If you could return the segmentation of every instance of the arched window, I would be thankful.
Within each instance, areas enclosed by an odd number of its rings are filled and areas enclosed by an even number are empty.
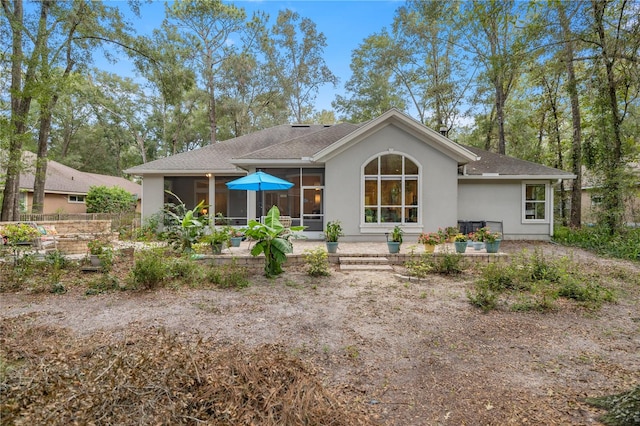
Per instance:
[[[418,223],[419,187],[419,166],[412,160],[405,155],[393,153],[385,153],[378,156],[369,161],[363,168],[364,187],[363,218],[364,222],[371,224],[394,223]]]

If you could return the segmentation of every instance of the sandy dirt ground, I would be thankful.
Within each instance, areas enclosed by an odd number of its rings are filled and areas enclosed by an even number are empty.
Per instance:
[[[398,267],[389,272],[370,271],[342,272],[335,269],[330,277],[314,278],[290,268],[275,280],[252,276],[252,285],[242,290],[161,289],[156,291],[116,292],[87,296],[81,287],[60,295],[0,294],[0,319],[24,317],[37,324],[66,328],[80,337],[108,330],[115,340],[139,331],[162,328],[189,338],[242,344],[250,347],[268,343],[284,345],[288,351],[317,367],[326,386],[342,391],[357,404],[361,404],[379,424],[396,425],[529,424],[596,424],[599,411],[584,402],[584,398],[626,391],[640,383],[640,287],[627,277],[640,273],[639,264],[607,259],[579,250],[564,249],[550,244],[536,244],[549,256],[569,255],[586,268],[607,270],[610,277],[621,276],[610,283],[617,291],[617,304],[606,304],[597,311],[586,310],[569,302],[560,302],[553,312],[516,312],[500,309],[485,314],[471,305],[465,295],[475,277],[468,274],[452,278],[433,275],[423,280],[411,280],[401,277],[406,271]],[[504,243],[504,251],[514,253],[530,246],[524,243]]]

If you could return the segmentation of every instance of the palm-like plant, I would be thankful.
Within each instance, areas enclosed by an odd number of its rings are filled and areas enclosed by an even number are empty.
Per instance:
[[[293,247],[290,239],[293,235],[290,231],[301,231],[307,227],[301,226],[293,226],[289,228],[285,228],[280,221],[280,213],[277,206],[273,206],[266,215],[263,224],[253,219],[249,221],[245,235],[257,241],[251,251],[252,256],[257,256],[263,252],[265,256],[265,277],[271,277],[276,276],[283,272],[282,265],[286,260],[286,254],[293,252]]]

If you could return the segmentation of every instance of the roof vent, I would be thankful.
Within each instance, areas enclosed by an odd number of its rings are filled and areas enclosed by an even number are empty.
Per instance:
[[[439,131],[441,135],[447,137],[448,131],[448,129],[445,125],[441,126]]]
[[[308,124],[291,124],[292,128],[307,128],[311,126]]]

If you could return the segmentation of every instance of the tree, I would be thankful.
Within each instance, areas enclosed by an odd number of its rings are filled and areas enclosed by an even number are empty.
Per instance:
[[[459,3],[434,0],[411,0],[399,8],[394,23],[394,30],[400,46],[397,50],[403,56],[402,60],[405,64],[405,74],[410,78],[403,79],[402,83],[407,85],[407,90],[422,122],[438,130],[446,128],[448,133],[459,113],[459,108],[468,86],[465,82],[471,77],[463,76],[463,63],[460,57],[460,49],[456,42],[459,36],[454,18],[459,14]]]
[[[640,26],[637,21],[637,3],[627,1],[613,2],[601,0],[592,0],[591,7],[593,28],[585,38],[595,56],[593,65],[596,94],[594,105],[598,114],[595,144],[591,146],[590,164],[599,170],[602,176],[603,190],[602,222],[613,234],[620,230],[624,221],[624,200],[626,172],[626,160],[633,148],[626,142],[627,138],[634,138],[634,135],[625,135],[623,124],[631,105],[637,103],[640,92],[639,72],[640,62]]]
[[[287,9],[279,12],[276,23],[272,28],[268,37],[262,37],[262,49],[267,59],[269,69],[278,87],[282,90],[283,96],[287,101],[292,118],[299,123],[306,122],[311,116],[315,99],[320,87],[325,84],[331,84],[335,86],[338,82],[338,78],[333,74],[326,64],[322,56],[326,43],[326,38],[323,33],[318,33],[314,22],[307,18],[301,18],[299,14]]]
[[[570,97],[573,133],[572,136],[572,149],[571,153],[572,167],[572,172],[576,177],[573,181],[573,185],[571,193],[571,202],[570,225],[576,229],[581,226],[582,207],[582,147],[581,114],[577,87],[578,87],[574,64],[575,58],[574,36],[570,27],[570,20],[567,15],[564,1],[557,1],[555,4],[561,31],[560,33],[564,48],[564,59],[567,75],[566,89]],[[580,6],[574,10],[577,11],[581,10]]]
[[[400,85],[394,83],[394,73],[393,68],[385,65],[385,58],[388,52],[394,50],[392,38],[385,30],[380,33],[369,36],[352,53],[350,68],[353,76],[345,83],[345,91],[350,94],[350,97],[338,95],[331,105],[339,112],[345,114],[348,121],[355,122],[362,122],[370,120],[393,108],[404,110],[407,104],[404,98],[404,93]]]
[[[479,76],[491,82],[494,91],[493,102],[495,106],[495,119],[498,130],[498,142],[497,153],[506,154],[505,121],[505,105],[511,90],[523,68],[526,59],[531,59],[532,52],[525,50],[529,40],[523,19],[519,18],[521,12],[515,9],[517,3],[512,0],[507,1],[491,0],[475,0],[469,3],[464,14],[459,15],[465,29],[466,41],[475,57],[475,61],[484,68],[484,72]]]
[[[218,85],[217,77],[221,66],[235,49],[229,42],[231,34],[238,33],[244,28],[245,11],[230,4],[225,4],[220,0],[178,0],[167,7],[167,16],[176,22],[180,28],[184,30],[183,36],[194,55],[193,58],[197,65],[208,96],[208,116],[210,128],[209,140],[212,145],[216,142],[217,124],[217,116],[216,105],[217,97],[216,93]]]

